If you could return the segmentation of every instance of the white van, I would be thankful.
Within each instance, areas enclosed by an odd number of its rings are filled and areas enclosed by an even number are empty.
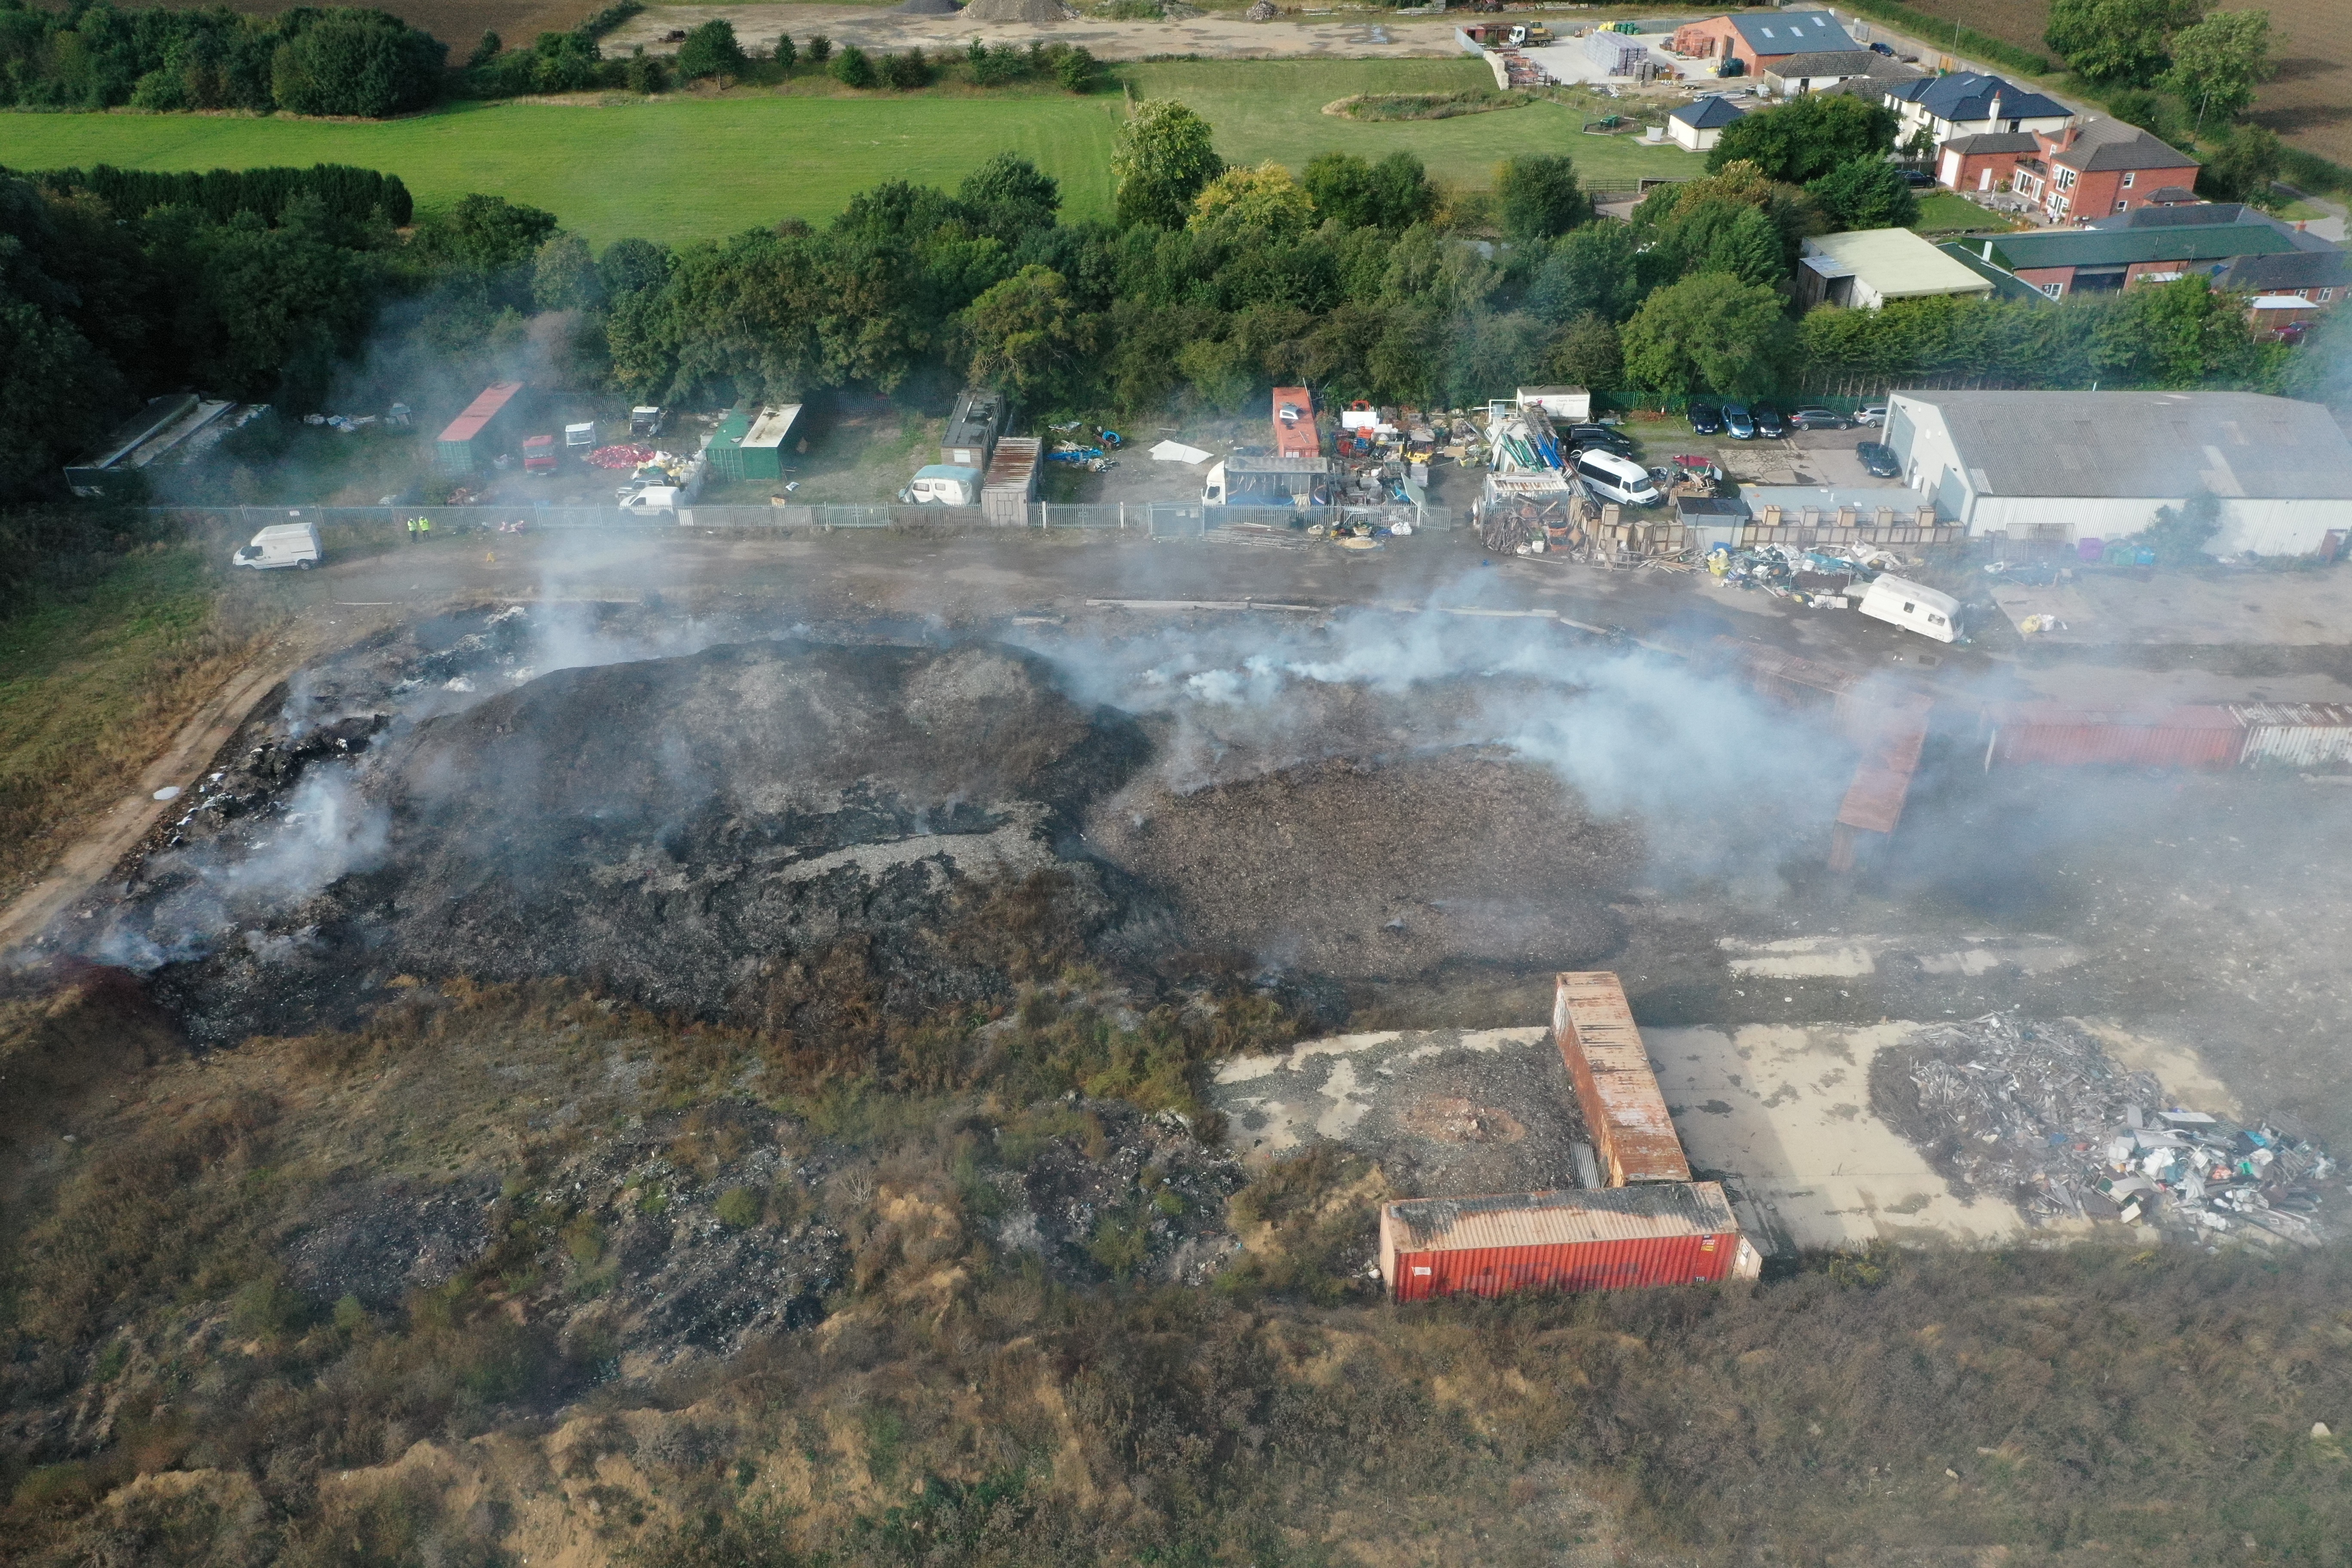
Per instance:
[[[674,514],[687,498],[683,487],[662,485],[650,485],[624,495],[617,509],[626,516],[658,516]]]
[[[306,522],[272,525],[258,531],[248,545],[239,548],[233,559],[233,565],[264,569],[293,567],[307,570],[322,561],[322,552],[315,523]]]
[[[1870,584],[1858,606],[1861,613],[1942,642],[1954,643],[1959,633],[1960,603],[1949,595],[1905,579],[1883,574]]]
[[[1607,500],[1644,507],[1658,505],[1662,499],[1650,474],[1639,463],[1595,447],[1580,452],[1574,459],[1573,471],[1595,494]]]

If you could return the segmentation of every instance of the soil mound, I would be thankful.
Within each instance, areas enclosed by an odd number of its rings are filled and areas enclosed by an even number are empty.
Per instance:
[[[1056,0],[971,0],[963,9],[963,14],[971,18],[988,22],[1048,24],[1063,22],[1077,15]]]
[[[1147,750],[1132,722],[1073,703],[1033,656],[991,645],[942,649],[766,643],[550,673],[459,712],[394,726],[377,740],[352,800],[327,799],[294,816],[340,816],[343,841],[364,840],[352,868],[314,898],[158,976],[195,1037],[210,1040],[311,1026],[400,974],[515,980],[558,974],[580,977],[659,1008],[708,1017],[740,1014],[766,973],[846,937],[870,940],[884,971],[916,998],[958,958],[932,938],[971,884],[1014,881],[1065,864],[1056,850],[1089,802],[1122,784]]]

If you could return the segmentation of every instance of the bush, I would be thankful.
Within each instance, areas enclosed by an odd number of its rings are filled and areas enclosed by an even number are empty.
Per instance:
[[[796,62],[798,51],[792,38],[787,35],[779,35],[772,51],[772,58],[782,70],[788,73]]]
[[[869,58],[864,50],[855,46],[845,46],[831,64],[831,74],[842,83],[854,89],[870,89],[877,84],[877,73]]]
[[[894,89],[911,89],[928,86],[933,79],[935,69],[919,47],[900,52],[880,56],[878,74],[883,83]]]
[[[1084,47],[1073,47],[1061,55],[1055,67],[1055,79],[1066,91],[1082,95],[1094,91],[1100,80],[1100,63]]]
[[[824,65],[831,57],[833,50],[832,41],[826,35],[817,34],[810,39],[806,51],[811,62],[821,67]]]
[[[668,84],[667,68],[657,58],[646,56],[640,47],[625,65],[624,82],[629,91],[644,95],[656,94],[666,89]]]

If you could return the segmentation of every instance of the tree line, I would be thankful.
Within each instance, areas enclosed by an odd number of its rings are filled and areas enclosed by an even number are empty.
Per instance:
[[[1204,121],[1179,102],[1144,102],[1123,125],[1115,155],[1116,203],[1107,219],[1066,220],[1056,181],[1012,153],[992,158],[950,192],[893,180],[858,195],[828,224],[789,221],[684,247],[629,237],[596,250],[545,211],[476,195],[404,226],[407,193],[394,181],[348,169],[149,177],[98,169],[0,184],[18,247],[0,256],[1,470],[20,494],[37,489],[146,394],[184,385],[309,412],[371,331],[485,378],[517,359],[528,337],[571,387],[691,405],[899,390],[911,377],[981,379],[1008,386],[1034,412],[1245,411],[1273,384],[1309,384],[1331,397],[1430,406],[1469,406],[1515,384],[1557,381],[1613,391],[1763,395],[1834,377],[1901,378],[1951,373],[2037,385],[2304,388],[2314,357],[2255,339],[2239,303],[2196,277],[2100,299],[1904,300],[1876,310],[1793,310],[1793,278],[1805,237],[1893,216],[1900,184],[1885,184],[1881,112],[1851,100],[1811,99],[1754,115],[1706,176],[1657,187],[1624,223],[1597,220],[1570,158],[1525,154],[1498,164],[1490,192],[1440,188],[1413,155],[1319,154],[1299,170],[1226,165]]]
[[[379,118],[419,109],[436,100],[443,90],[446,47],[428,34],[377,9],[296,7],[271,17],[241,16],[226,8],[118,10],[102,0],[76,0],[60,11],[16,0],[0,0],[0,107],[98,110],[126,106],[154,110],[225,110]]]

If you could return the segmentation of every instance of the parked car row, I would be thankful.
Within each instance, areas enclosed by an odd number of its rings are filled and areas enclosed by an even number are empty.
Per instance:
[[[1719,404],[1691,404],[1686,413],[1695,432],[1700,436],[1728,435],[1732,439],[1782,438],[1792,429],[1818,430],[1884,426],[1887,409],[1884,405],[1866,405],[1850,416],[1824,407],[1803,406],[1784,416],[1774,405],[1764,403],[1748,404],[1735,401]]]

